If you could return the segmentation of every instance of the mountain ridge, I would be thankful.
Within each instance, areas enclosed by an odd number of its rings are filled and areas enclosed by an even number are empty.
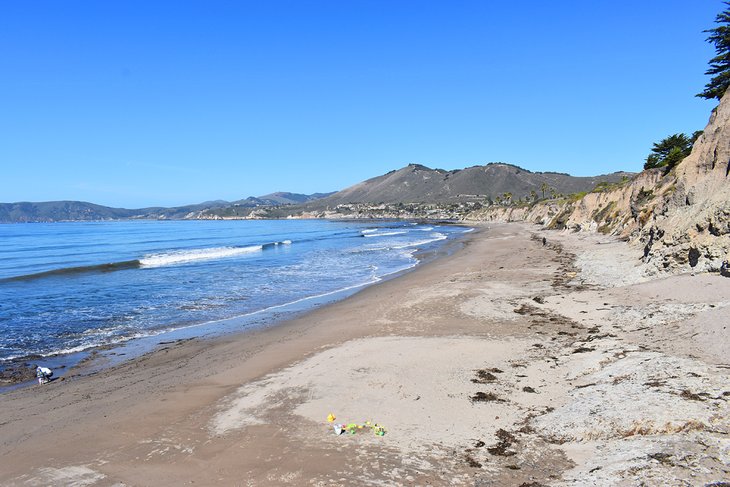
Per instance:
[[[254,208],[260,206],[272,206],[296,204],[302,201],[312,201],[332,193],[317,193],[309,195],[285,192],[278,192],[258,197],[251,197],[233,202],[222,200],[215,200],[194,204],[172,207],[149,207],[133,209],[110,207],[84,201],[64,200],[37,202],[30,202],[26,201],[9,203],[0,203],[0,222],[5,223],[77,221],[97,221],[131,219],[187,219],[203,211],[235,205],[242,207]]]
[[[500,198],[508,193],[515,199],[538,195],[544,196],[542,183],[555,193],[568,194],[591,190],[600,182],[612,183],[634,174],[620,171],[614,173],[588,177],[577,177],[555,172],[533,172],[515,165],[504,163],[490,163],[454,170],[432,169],[420,164],[410,164],[404,167],[364,181],[344,189],[328,197],[317,200],[311,207],[333,206],[348,203],[451,203]]]

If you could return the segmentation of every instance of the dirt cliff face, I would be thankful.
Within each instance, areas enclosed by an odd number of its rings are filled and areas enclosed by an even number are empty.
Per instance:
[[[661,181],[662,199],[655,205],[650,220],[641,228],[639,239],[644,244],[645,260],[662,268],[686,270],[690,269],[718,271],[730,258],[730,95],[726,95],[713,113],[703,134],[695,144],[692,153]]]
[[[672,272],[715,271],[730,273],[730,156],[730,94],[727,94],[714,111],[703,134],[697,141],[690,155],[671,171],[667,172],[662,168],[644,171],[629,181],[589,193],[580,199],[545,202],[530,207],[518,208],[492,207],[469,216],[472,220],[528,221],[543,224],[551,228],[598,232],[615,235],[630,241],[642,252],[645,261],[661,270]]]

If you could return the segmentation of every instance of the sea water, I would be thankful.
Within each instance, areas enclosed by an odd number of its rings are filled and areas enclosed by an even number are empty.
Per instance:
[[[431,225],[408,222],[340,222],[313,220],[289,220],[285,221],[138,221],[46,223],[0,225],[0,366],[11,361],[75,353],[95,347],[118,344],[185,329],[191,337],[198,330],[242,328],[270,320],[288,310],[305,310],[330,299],[340,297],[417,265],[416,252],[435,249],[470,229],[454,225]]]

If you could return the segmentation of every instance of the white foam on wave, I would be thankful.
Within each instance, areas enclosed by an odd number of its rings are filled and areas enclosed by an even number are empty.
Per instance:
[[[373,274],[370,280],[357,283],[326,292],[301,297],[285,303],[273,305],[257,310],[221,319],[217,319],[199,323],[184,326],[153,331],[149,336],[155,336],[159,334],[204,326],[222,322],[240,319],[258,315],[289,307],[307,301],[319,299],[375,284],[390,276],[407,271],[415,267],[419,264],[418,260],[412,257],[412,252],[410,253],[411,262],[399,268],[380,275]],[[373,271],[378,270],[377,266],[370,266],[374,267]]]
[[[103,346],[110,346],[119,345],[128,341],[136,339],[159,335],[169,331],[175,330],[169,327],[168,329],[163,329],[139,331],[129,335],[119,336],[109,339],[108,335],[103,333],[94,340],[90,340],[82,344],[58,350],[33,352],[34,355],[46,358],[83,352],[87,350]],[[6,357],[0,359],[0,363],[8,362],[20,359],[28,356],[28,354],[20,354]]]
[[[198,249],[178,251],[156,254],[151,254],[139,260],[142,267],[157,267],[180,264],[205,260],[212,260],[230,257],[257,252],[264,248],[260,245],[255,246],[241,247],[225,247]]]
[[[433,238],[425,240],[422,240],[398,246],[393,246],[390,248],[397,249],[403,249],[407,248],[416,247],[429,244],[435,242],[447,239],[448,238],[446,235],[438,233],[433,235]]]
[[[116,346],[135,339],[148,338],[192,328],[196,328],[221,322],[254,316],[286,308],[307,301],[319,299],[371,285],[381,281],[385,278],[398,273],[406,271],[419,264],[416,260],[412,258],[412,262],[393,271],[380,275],[374,274],[378,270],[378,266],[370,266],[373,273],[370,279],[365,281],[346,286],[333,290],[306,296],[284,303],[270,306],[257,310],[225,318],[212,320],[188,325],[154,329],[140,330],[128,335],[109,338],[108,336],[100,336],[83,344],[45,353],[37,353],[42,357],[49,357],[59,355],[64,355],[83,352],[90,349],[102,346]],[[0,363],[21,358],[21,354],[0,359]]]
[[[363,234],[368,234],[373,233],[378,231],[378,229],[376,228],[371,228],[369,229],[365,229],[360,232]]]
[[[390,236],[407,234],[407,232],[405,231],[395,231],[393,232],[373,233],[364,234],[365,237],[375,237]]]
[[[398,245],[394,245],[378,247],[367,247],[363,249],[367,251],[390,250],[395,250],[404,249],[426,245],[435,242],[447,239],[447,235],[439,233],[431,234],[433,238],[426,240],[422,240],[411,242],[406,243]]]

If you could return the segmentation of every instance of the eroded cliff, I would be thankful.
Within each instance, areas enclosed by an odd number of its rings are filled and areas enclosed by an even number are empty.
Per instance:
[[[662,168],[644,171],[628,181],[607,186],[578,198],[543,202],[527,207],[491,207],[469,214],[468,220],[528,221],[545,225],[550,228],[599,232],[614,235],[629,241],[643,254],[643,260],[659,269],[671,272],[704,271],[718,271],[730,274],[730,174],[730,95],[726,95],[712,114],[703,134],[695,143],[691,154],[669,172]]]

